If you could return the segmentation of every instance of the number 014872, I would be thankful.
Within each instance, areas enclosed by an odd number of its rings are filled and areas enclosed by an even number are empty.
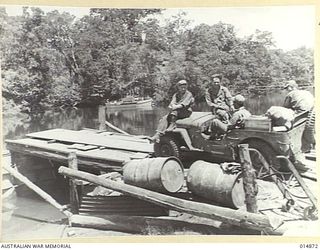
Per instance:
[[[318,249],[319,248],[318,244],[300,244],[300,248],[303,249]]]

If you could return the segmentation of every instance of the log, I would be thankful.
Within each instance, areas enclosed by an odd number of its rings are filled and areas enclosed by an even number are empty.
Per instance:
[[[228,231],[225,229],[204,224],[185,221],[185,220],[167,217],[160,217],[138,216],[108,215],[96,216],[78,215],[74,215],[70,217],[70,222],[71,226],[88,228],[92,228],[102,230],[113,230],[117,231],[134,233],[145,234],[165,234],[165,235],[177,233],[178,231],[189,232],[193,232],[205,235],[216,234],[228,234]]]
[[[270,221],[268,217],[258,214],[249,213],[245,211],[241,211],[212,205],[184,200],[137,187],[122,183],[116,182],[115,181],[102,179],[97,176],[81,171],[77,171],[64,167],[59,167],[59,173],[69,177],[76,178],[94,183],[95,184],[107,188],[144,200],[157,204],[166,208],[198,216],[221,221],[233,225],[254,230],[265,231],[271,234],[278,225],[282,222],[274,220]]]
[[[105,131],[106,129],[106,122],[105,124],[106,118],[106,110],[105,106],[101,105],[99,105],[98,110],[98,114],[99,126],[99,130],[101,131]]]
[[[23,183],[33,191],[36,193],[46,201],[52,205],[53,206],[57,208],[57,209],[68,217],[69,217],[73,214],[65,209],[65,207],[61,205],[55,200],[47,193],[40,188],[34,184],[27,178],[21,174],[16,170],[14,168],[10,167],[3,166],[4,169],[7,170],[10,174]]]
[[[250,157],[249,151],[248,144],[240,144],[239,147],[240,163],[241,161],[243,180],[243,185],[245,193],[245,199],[246,207],[248,212],[257,213],[258,211],[257,203],[256,199],[257,189],[257,185],[256,181],[255,170],[253,169]]]
[[[110,123],[111,122],[105,121],[105,125],[106,125],[112,129],[122,134],[129,135],[130,135],[130,134],[124,131]]]
[[[122,134],[129,135],[131,135],[130,134],[124,131],[110,123],[111,122],[106,121],[105,116],[106,118],[106,106],[99,105],[99,124],[100,122],[99,130],[106,130],[106,126],[107,126],[112,129]],[[104,118],[100,117],[103,116]]]
[[[78,194],[76,181],[74,179],[70,179],[69,182],[69,194],[70,198],[71,212],[74,213],[78,213],[79,203],[79,199]],[[68,158],[68,164],[69,168],[74,170],[78,170],[78,166],[76,153],[77,152],[73,151],[69,153]]]

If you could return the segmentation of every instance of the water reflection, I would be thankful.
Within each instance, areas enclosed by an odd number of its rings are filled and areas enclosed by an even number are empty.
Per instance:
[[[75,130],[78,130],[84,127],[96,128],[98,123],[97,119],[98,111],[96,108],[84,108],[80,109],[69,109],[58,111],[47,111],[43,114],[36,116],[32,117],[25,115],[19,114],[13,115],[3,114],[3,133],[5,139],[21,138],[27,133],[40,131],[49,129],[60,128]]]
[[[14,115],[10,114],[4,114],[3,119],[3,133],[5,139],[11,139],[22,138],[25,134],[49,129],[60,128],[74,130],[79,130],[83,128],[98,128],[98,107],[94,108],[86,108],[72,109],[57,111],[48,111],[41,115],[32,118],[25,115],[19,114]],[[156,107],[152,109],[132,109],[128,110],[124,109],[120,110],[107,110],[106,116],[108,121],[127,132],[138,135],[153,135],[158,123],[159,119],[168,112],[167,107]],[[247,97],[246,106],[252,114],[264,114],[269,107],[273,105],[282,105],[284,97],[284,93],[280,91],[276,93],[271,93],[265,96]],[[208,107],[205,103],[201,103],[194,106],[194,111],[209,111]]]
[[[245,106],[252,114],[259,115],[266,113],[267,110],[272,106],[282,106],[284,101],[285,95],[284,93],[280,92],[281,93],[276,93],[270,94],[267,96],[257,96],[251,97],[246,100]]]

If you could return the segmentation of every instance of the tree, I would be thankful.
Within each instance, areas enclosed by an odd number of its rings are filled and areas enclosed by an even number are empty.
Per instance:
[[[61,13],[57,11],[46,13],[39,8],[29,8],[25,7],[22,16],[12,17],[7,16],[4,9],[0,9],[0,50],[2,62],[3,96],[7,99],[22,107],[24,111],[33,114],[42,112],[46,109],[57,106],[72,106],[82,103],[103,103],[108,100],[116,100],[126,95],[128,86],[139,85],[142,94],[154,97],[157,102],[168,102],[175,91],[176,82],[185,78],[189,83],[189,88],[194,95],[197,101],[201,101],[212,74],[220,72],[223,76],[223,83],[234,93],[262,93],[273,88],[279,88],[285,79],[295,78],[302,85],[313,83],[313,50],[302,48],[286,52],[274,47],[273,38],[271,32],[258,30],[253,34],[242,39],[237,36],[234,26],[222,22],[212,25],[201,24],[191,28],[191,21],[186,18],[186,13],[181,12],[161,25],[155,15],[161,13],[161,9],[108,9],[92,8],[89,14],[78,20],[68,13]]]
[[[46,108],[51,106],[72,105],[79,100],[76,87],[73,84],[71,65],[69,58],[72,58],[72,50],[69,56],[66,51],[70,51],[70,35],[69,31],[73,21],[73,17],[66,13],[60,14],[56,11],[46,14],[39,8],[24,8],[22,17],[12,19],[8,18],[10,21],[18,22],[18,25],[12,26],[18,28],[13,39],[7,40],[3,40],[7,47],[5,53],[4,71],[8,70],[7,74],[5,73],[4,95],[9,96],[18,104],[22,104],[26,111],[33,114],[44,111]],[[13,77],[13,69],[16,73],[25,75],[22,84],[20,75]],[[10,31],[15,31],[11,26]],[[26,93],[23,95],[24,89]]]
[[[149,82],[150,74],[152,74],[154,65],[152,54],[146,51],[146,45],[141,46],[141,40],[137,39],[137,34],[142,31],[143,27],[139,26],[139,21],[149,15],[161,11],[157,9],[91,9],[90,15],[83,18],[76,24],[77,30],[82,31],[77,34],[78,43],[75,48],[79,59],[79,67],[83,80],[81,86],[81,91],[82,99],[87,102],[97,101],[102,102],[108,99],[118,99],[123,91],[123,86],[132,81],[140,81]],[[144,62],[143,66],[140,61]]]
[[[314,81],[314,62],[313,51],[304,47],[300,47],[300,48],[286,52],[283,57],[284,64],[286,64],[287,65],[286,76],[287,79],[294,79],[299,83],[302,85],[311,85]]]

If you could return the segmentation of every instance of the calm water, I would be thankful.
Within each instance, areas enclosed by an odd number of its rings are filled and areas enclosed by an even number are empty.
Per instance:
[[[3,119],[3,133],[5,139],[11,139],[22,138],[25,134],[49,129],[60,128],[75,130],[79,130],[82,128],[98,128],[98,108],[81,108],[77,109],[72,109],[57,111],[48,111],[42,115],[33,119],[25,115],[20,114],[16,115],[12,115],[4,114]],[[153,135],[159,120],[167,111],[167,107],[156,107],[149,110],[142,109],[126,110],[120,110],[116,111],[112,110],[107,111],[107,120],[118,127],[132,134],[139,135]],[[258,96],[247,98],[246,106],[252,114],[264,114],[268,108],[273,105],[281,105],[284,98],[284,93],[280,92],[267,95],[268,96]],[[208,106],[204,103],[194,106],[194,111],[208,111]]]

